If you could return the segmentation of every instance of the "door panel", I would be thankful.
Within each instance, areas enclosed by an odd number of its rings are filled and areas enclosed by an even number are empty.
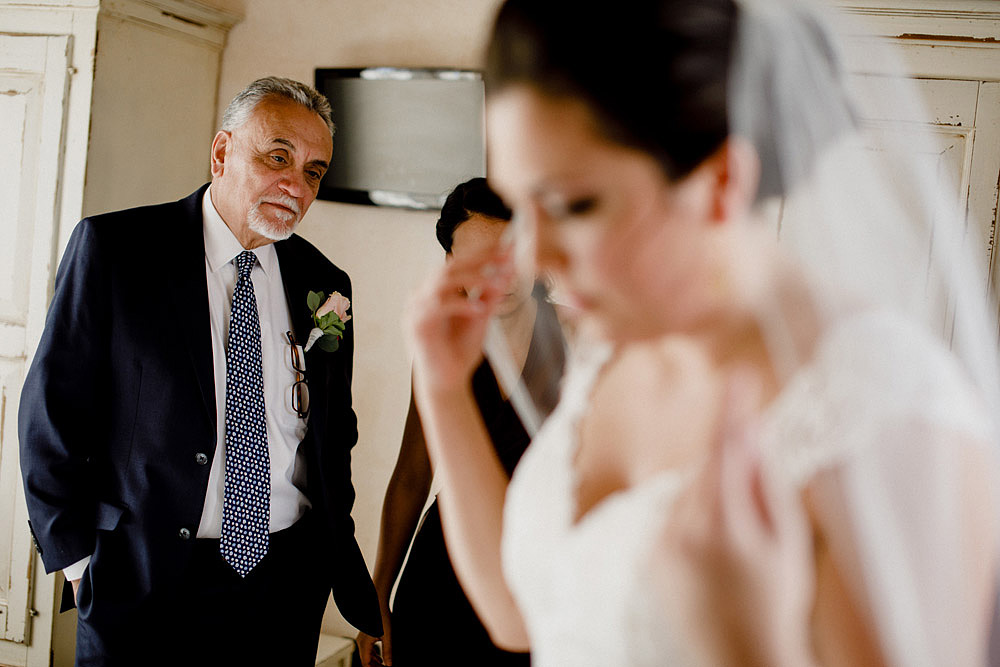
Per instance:
[[[0,535],[0,638],[13,642],[26,642],[29,630],[30,587],[33,552],[26,526],[26,514],[18,466],[16,415],[27,356],[39,331],[31,323],[35,313],[44,312],[49,296],[53,268],[54,240],[59,199],[58,175],[61,171],[64,120],[67,92],[69,36],[21,35],[0,34],[0,130],[0,152],[7,166],[0,181],[0,201],[4,201],[5,215],[0,216],[0,349]]]

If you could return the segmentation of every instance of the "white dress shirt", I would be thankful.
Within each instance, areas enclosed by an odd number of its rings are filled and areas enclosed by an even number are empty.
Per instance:
[[[260,321],[263,377],[266,414],[266,427],[271,470],[270,533],[292,526],[310,505],[301,490],[305,482],[304,458],[297,449],[305,433],[306,423],[291,407],[292,386],[296,378],[285,333],[291,329],[289,311],[276,252],[272,243],[253,250],[258,260],[251,273]],[[237,277],[236,267],[232,260],[244,250],[213,205],[209,188],[205,193],[202,204],[206,270],[214,368],[217,420],[217,445],[210,472],[204,507],[197,534],[201,538],[220,538],[224,492],[225,446],[226,352],[232,298]],[[89,556],[62,570],[68,580],[80,579],[90,561]]]
[[[285,334],[291,328],[289,311],[276,251],[271,243],[253,250],[258,259],[251,273],[260,321],[262,361],[267,433],[271,472],[270,533],[292,526],[302,515],[309,504],[300,489],[305,487],[304,458],[296,452],[306,430],[306,421],[298,417],[291,405],[292,386],[296,378],[291,360],[290,347]],[[244,249],[213,206],[209,187],[202,202],[209,306],[215,375],[218,442],[210,473],[204,508],[197,537],[219,538],[221,533],[224,487],[226,368],[226,350],[232,299],[238,272],[233,261]]]

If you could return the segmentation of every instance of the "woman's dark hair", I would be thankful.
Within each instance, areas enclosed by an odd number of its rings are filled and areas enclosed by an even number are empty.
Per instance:
[[[485,178],[477,177],[460,184],[449,194],[443,206],[436,227],[437,238],[446,252],[451,253],[455,228],[477,214],[509,222],[512,216],[512,212],[489,186]]]
[[[737,13],[733,0],[623,0],[607,5],[591,5],[563,0],[507,0],[498,13],[488,53],[485,77],[488,94],[494,94],[510,84],[527,83],[550,95],[579,98],[589,105],[604,135],[622,144],[645,151],[657,159],[669,179],[682,178],[721,146],[728,134],[726,87]]]

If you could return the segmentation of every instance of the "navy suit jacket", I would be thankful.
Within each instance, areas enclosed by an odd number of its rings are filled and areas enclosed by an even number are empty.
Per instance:
[[[44,331],[23,387],[19,412],[21,469],[32,531],[47,572],[57,571],[91,554],[90,574],[104,570],[115,583],[117,599],[140,599],[175,582],[188,562],[203,509],[210,468],[202,455],[223,455],[217,444],[215,391],[201,206],[206,186],[180,201],[85,218],[75,229],[59,268]],[[303,444],[308,479],[305,491],[324,527],[317,546],[328,556],[331,589],[340,612],[353,626],[376,637],[382,633],[377,596],[354,534],[350,451],[357,441],[357,422],[351,399],[354,322],[348,322],[339,350],[330,354],[315,347],[305,355],[311,407]],[[351,295],[350,278],[301,237],[275,243],[295,337],[304,342],[312,325],[306,300],[309,290]]]

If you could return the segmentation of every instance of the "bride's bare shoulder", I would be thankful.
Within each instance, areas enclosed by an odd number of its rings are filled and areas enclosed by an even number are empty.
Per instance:
[[[701,454],[713,434],[722,393],[720,375],[703,349],[691,340],[677,336],[621,346],[604,369],[595,385],[585,427],[591,436],[616,443],[615,449],[632,461],[630,477],[639,477],[665,468],[684,465]]]

